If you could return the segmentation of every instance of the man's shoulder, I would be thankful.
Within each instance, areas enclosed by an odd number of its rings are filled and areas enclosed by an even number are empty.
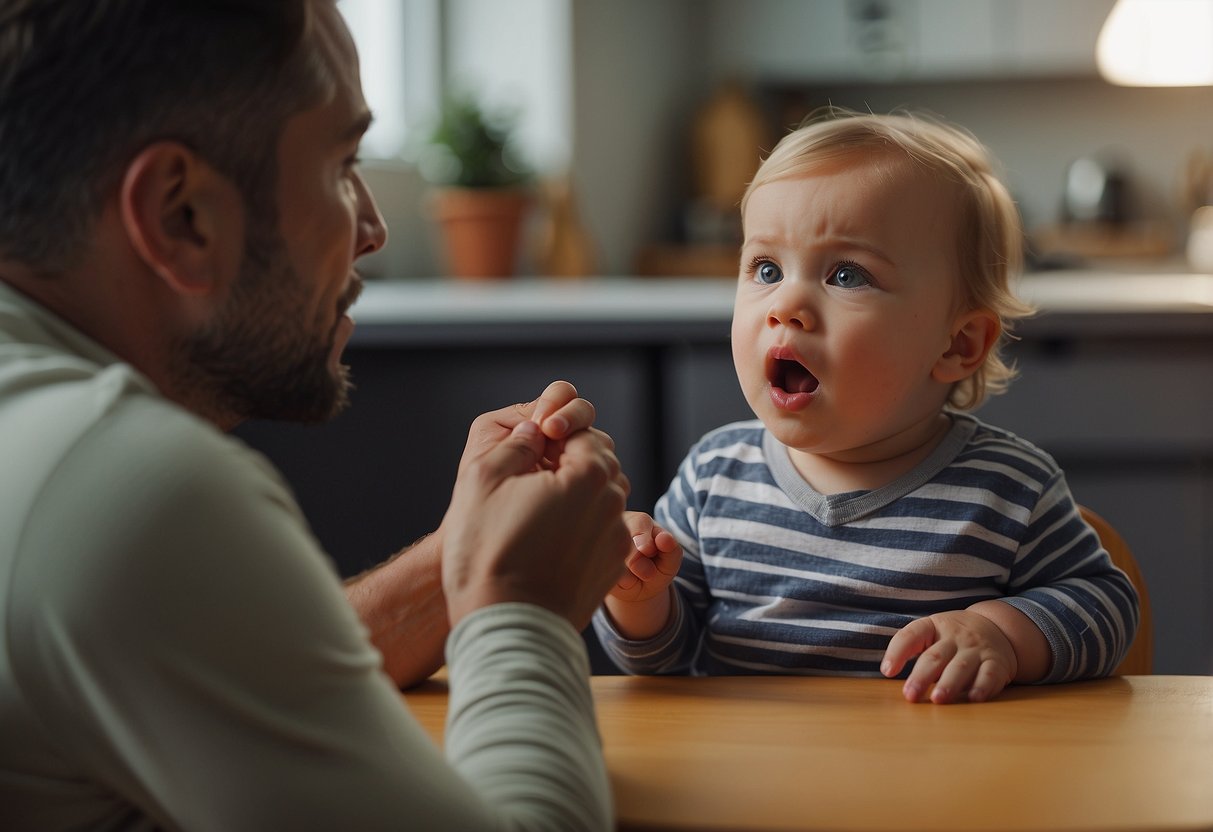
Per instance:
[[[96,373],[61,378],[26,395],[12,397],[0,411],[0,446],[12,464],[0,476],[0,489],[9,497],[0,512],[8,528],[0,534],[0,548],[16,551],[28,545],[6,535],[70,536],[146,534],[176,523],[188,528],[199,514],[211,514],[218,523],[224,515],[262,508],[267,498],[293,514],[297,510],[284,482],[267,460],[204,420],[157,394],[136,372],[117,363]]]
[[[148,598],[155,595],[161,614],[196,592],[218,598],[234,575],[245,575],[254,560],[271,572],[279,568],[299,569],[300,554],[318,550],[298,507],[283,480],[264,458],[193,414],[156,395],[120,395],[74,426],[74,433],[50,452],[44,449],[29,481],[19,484],[0,473],[0,488],[14,492],[18,500],[0,510],[0,563],[23,598],[38,599],[36,605],[15,601],[9,605],[10,621],[35,622],[54,615],[85,628],[89,618],[113,617],[133,602],[150,611]]]
[[[155,454],[167,445],[185,454],[194,446],[212,444],[214,431],[194,415],[161,396],[149,380],[131,366],[108,356],[77,353],[57,344],[31,341],[0,344],[0,448],[8,459],[16,461],[23,481],[29,483],[49,474],[67,458],[98,443],[109,443],[115,458],[132,461],[145,454]]]
[[[233,465],[266,467],[252,451],[205,420],[150,389],[143,378],[125,365],[116,364],[89,378],[49,385],[41,391],[46,400],[26,414],[26,421],[37,418],[47,430],[22,438],[31,458],[41,456],[50,478],[70,469],[74,476],[103,477],[127,473],[118,480],[129,482],[135,475],[188,476]]]
[[[131,510],[142,506],[146,511],[179,510],[185,505],[193,505],[197,510],[238,511],[267,497],[294,507],[286,485],[277,470],[260,454],[194,414],[158,396],[126,396],[89,425],[62,459],[54,480],[90,483],[83,487],[101,490],[111,481],[116,489],[115,499],[132,499]]]

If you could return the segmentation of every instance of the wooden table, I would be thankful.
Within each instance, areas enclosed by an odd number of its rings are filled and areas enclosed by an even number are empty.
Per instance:
[[[1012,688],[991,703],[944,706],[905,703],[897,681],[814,677],[731,677],[697,678],[598,676],[591,681],[621,829],[750,830],[870,830],[1109,832],[1135,830],[1213,830],[1213,677],[1179,676],[1122,677],[1061,686]],[[437,679],[405,694],[406,702],[436,740],[441,741],[446,710],[446,682]]]

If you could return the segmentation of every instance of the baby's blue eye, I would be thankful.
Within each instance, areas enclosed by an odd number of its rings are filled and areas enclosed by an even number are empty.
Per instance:
[[[858,288],[871,284],[868,275],[862,268],[852,264],[840,264],[827,280],[827,284],[835,285],[844,288]]]
[[[766,284],[773,284],[779,282],[783,277],[781,269],[776,265],[769,261],[765,261],[758,266],[756,273],[756,278],[759,283]]]

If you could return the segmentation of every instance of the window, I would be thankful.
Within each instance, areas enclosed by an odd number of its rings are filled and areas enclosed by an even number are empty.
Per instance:
[[[407,155],[410,130],[425,122],[435,110],[440,94],[440,0],[341,0],[338,7],[344,16],[359,51],[361,77],[365,96],[375,119],[362,144],[361,155],[372,159],[396,159]]]
[[[363,158],[415,161],[416,129],[424,129],[438,111],[444,83],[456,90],[474,92],[489,109],[515,111],[520,117],[518,141],[522,156],[539,171],[562,171],[568,164],[571,153],[572,117],[571,0],[340,0],[339,4],[359,51],[363,89],[375,119],[362,145]]]

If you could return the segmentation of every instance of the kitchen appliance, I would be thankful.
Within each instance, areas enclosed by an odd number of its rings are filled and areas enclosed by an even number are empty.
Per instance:
[[[1062,220],[1066,223],[1099,223],[1113,225],[1121,225],[1129,219],[1127,180],[1124,172],[1117,167],[1091,157],[1083,157],[1072,162],[1067,169],[1063,191]]]

